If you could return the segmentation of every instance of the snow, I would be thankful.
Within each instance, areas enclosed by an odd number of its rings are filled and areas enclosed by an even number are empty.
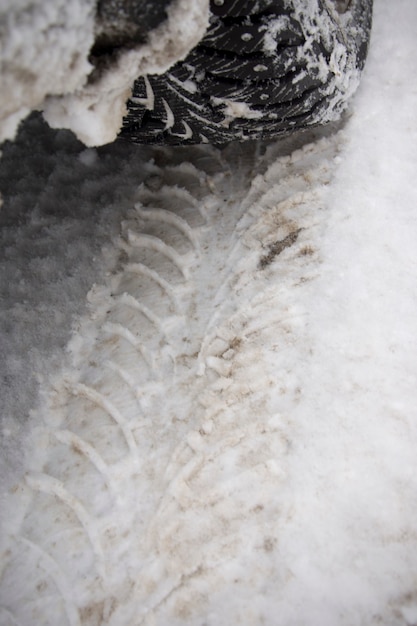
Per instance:
[[[343,125],[265,145],[231,146],[221,151],[212,148],[154,149],[118,144],[87,150],[66,131],[52,132],[35,115],[26,122],[14,144],[5,144],[0,170],[3,197],[1,254],[3,314],[0,319],[3,348],[2,475],[2,565],[0,622],[33,624],[33,610],[48,624],[202,624],[414,625],[417,621],[417,546],[415,524],[417,509],[417,315],[417,232],[415,170],[417,163],[417,69],[414,62],[417,6],[413,0],[376,0],[370,55],[359,91]],[[42,373],[39,391],[33,383],[32,371]]]
[[[135,79],[142,75],[163,73],[175,62],[185,57],[203,36],[208,24],[208,0],[174,0],[167,9],[168,19],[150,33],[146,43],[125,51],[111,61],[98,77],[90,80],[93,68],[88,59],[95,37],[95,2],[91,0],[35,0],[35,2],[7,0],[0,6],[0,50],[2,85],[0,96],[0,142],[14,137],[20,121],[32,110],[43,110],[46,119],[53,128],[70,128],[86,146],[99,146],[113,141],[121,128],[127,101]]]
[[[30,111],[41,107],[46,95],[61,94],[81,89],[93,67],[88,61],[89,52],[94,40],[94,15],[95,5],[94,1],[68,0],[3,0],[0,9],[0,70],[2,81],[0,96],[0,141],[13,138],[19,123]]]
[[[247,103],[214,97],[210,98],[214,106],[223,106],[222,112],[225,116],[224,125],[229,125],[235,118],[252,119],[258,119],[262,118],[262,112],[252,109]]]
[[[53,128],[69,128],[88,146],[95,146],[109,143],[116,138],[122,126],[123,117],[127,114],[126,102],[130,95],[134,81],[140,76],[151,74],[163,74],[176,62],[185,58],[187,54],[201,39],[208,25],[208,0],[177,0],[167,7],[168,19],[150,33],[147,43],[134,50],[125,51],[99,79],[77,91],[62,98],[49,97],[44,104],[44,117]]]
[[[15,449],[22,449],[21,438],[28,425],[29,413],[40,382],[62,357],[61,352],[71,333],[73,316],[84,310],[86,295],[95,280],[101,280],[113,257],[109,250],[109,235],[118,225],[124,210],[130,204],[141,175],[135,161],[142,162],[147,149],[128,145],[113,147],[110,154],[103,148],[100,154],[94,149],[87,149],[67,131],[48,133],[46,123],[37,115],[26,120],[15,143],[5,144],[0,169],[1,190],[5,201],[0,211],[1,235],[1,333],[0,396],[2,400],[2,457],[0,461],[0,473],[5,481],[10,468],[22,463],[22,453],[16,454]]]
[[[357,24],[361,21],[367,22],[367,13],[360,2],[351,2],[351,10],[340,16],[333,3],[327,3],[327,19],[317,19],[321,5],[315,0],[300,0],[294,4],[294,14],[304,34],[305,42],[298,52],[299,60],[307,62],[308,72],[312,76],[316,75],[325,87],[322,92],[327,95],[327,105],[320,114],[318,121],[323,123],[338,120],[341,114],[356,91],[360,81],[360,63],[357,52],[361,47],[361,40],[363,34]],[[323,54],[317,55],[315,48],[315,43],[318,39],[324,42],[326,50],[332,51],[329,59]],[[276,31],[275,24],[272,24],[272,31],[271,36],[273,40]],[[351,13],[356,16],[354,21],[349,17]],[[351,40],[355,42],[354,46],[350,45]]]

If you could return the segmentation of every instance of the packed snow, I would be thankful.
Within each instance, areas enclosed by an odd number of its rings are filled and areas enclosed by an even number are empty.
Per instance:
[[[137,147],[119,142],[99,149],[85,148],[69,131],[52,131],[36,114],[24,122],[14,143],[5,143],[0,163],[1,281],[1,507],[0,624],[216,625],[247,624],[332,626],[417,625],[417,192],[414,175],[417,164],[417,80],[414,0],[376,0],[370,54],[361,85],[344,123],[272,143],[173,149]]]
[[[136,77],[149,73],[156,74],[165,72],[174,62],[185,57],[201,38],[208,25],[208,0],[174,0],[167,8],[167,19],[149,33],[148,40],[112,57],[98,77],[91,78],[93,71],[90,55],[95,38],[95,17],[96,1],[89,0],[3,0],[0,9],[0,71],[2,83],[0,93],[0,141],[14,138],[19,122],[34,110],[42,110],[51,127],[71,129],[87,146],[102,145],[113,141],[121,128],[127,101]]]
[[[46,96],[66,93],[81,89],[93,67],[88,61],[89,52],[94,40],[94,21],[95,3],[91,0],[54,1],[4,0],[0,8],[0,68],[2,85],[0,92],[0,141],[13,138],[19,123],[32,110],[41,107]]]

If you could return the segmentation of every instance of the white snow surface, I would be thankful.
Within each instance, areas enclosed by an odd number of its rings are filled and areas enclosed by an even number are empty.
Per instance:
[[[376,0],[372,41],[367,67],[347,120],[341,127],[297,136],[274,144],[214,148],[154,149],[116,145],[87,151],[63,130],[55,134],[32,117],[13,144],[6,144],[0,170],[4,202],[2,210],[3,354],[7,355],[1,396],[8,400],[2,416],[2,464],[0,624],[222,625],[243,624],[334,626],[414,626],[417,622],[417,192],[414,175],[417,164],[417,91],[416,42],[417,4],[412,0]],[[43,376],[38,394],[22,364],[26,359]]]
[[[163,73],[175,62],[185,57],[203,36],[208,24],[208,0],[174,0],[167,9],[168,19],[151,32],[147,42],[121,54],[92,81],[88,79],[93,69],[88,57],[94,41],[95,15],[96,3],[92,0],[3,0],[0,9],[0,142],[14,137],[19,123],[33,109],[42,109],[51,127],[71,129],[86,146],[104,145],[115,139],[121,127],[127,101],[135,79],[142,75]]]
[[[0,8],[0,72],[1,78],[0,101],[0,141],[13,138],[19,123],[31,110],[41,107],[47,95],[70,93],[82,88],[92,67],[88,61],[89,52],[94,40],[94,22],[95,2],[91,0],[2,0]]]

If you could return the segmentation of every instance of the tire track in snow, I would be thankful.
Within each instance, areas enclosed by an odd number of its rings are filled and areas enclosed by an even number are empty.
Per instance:
[[[149,165],[149,178],[138,190],[138,199],[122,226],[120,249],[121,266],[97,296],[91,318],[73,341],[74,370],[66,374],[51,395],[39,444],[45,447],[44,463],[37,473],[28,474],[26,482],[33,490],[33,499],[19,530],[10,542],[2,578],[4,611],[19,623],[32,625],[35,614],[45,624],[157,624],[196,623],[215,609],[216,597],[228,575],[219,572],[226,562],[231,578],[249,556],[243,538],[248,531],[264,555],[241,582],[242,589],[252,586],[261,568],[274,568],[274,551],[279,538],[267,518],[285,516],[271,497],[273,512],[263,502],[285,482],[285,457],[291,445],[279,416],[283,402],[297,395],[297,386],[285,362],[284,334],[295,333],[303,314],[288,293],[315,273],[309,267],[315,252],[309,242],[318,223],[339,140],[336,135],[274,160],[274,147],[255,165],[256,152],[233,171],[210,150],[199,149],[201,170],[189,164]],[[297,229],[300,236],[264,263],[260,262],[276,243],[289,237]],[[32,559],[21,559],[21,546],[31,546]],[[36,584],[20,584],[36,571]],[[175,162],[175,154],[167,150],[158,153]],[[255,174],[271,161],[265,174]]]

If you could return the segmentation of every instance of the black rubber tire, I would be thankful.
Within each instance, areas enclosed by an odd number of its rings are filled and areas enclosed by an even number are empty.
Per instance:
[[[167,9],[172,0],[97,0],[96,5],[95,28],[95,41],[90,53],[90,61],[94,67],[100,69],[100,65],[110,65],[112,58],[120,52],[146,42],[149,32],[156,28],[167,19]]]
[[[366,57],[371,26],[372,0],[211,0],[210,25],[203,39],[184,61],[177,63],[165,75],[141,77],[135,83],[120,136],[138,143],[171,144],[186,144],[208,142],[217,144],[237,140],[273,138],[293,131],[338,119],[356,88]]]

